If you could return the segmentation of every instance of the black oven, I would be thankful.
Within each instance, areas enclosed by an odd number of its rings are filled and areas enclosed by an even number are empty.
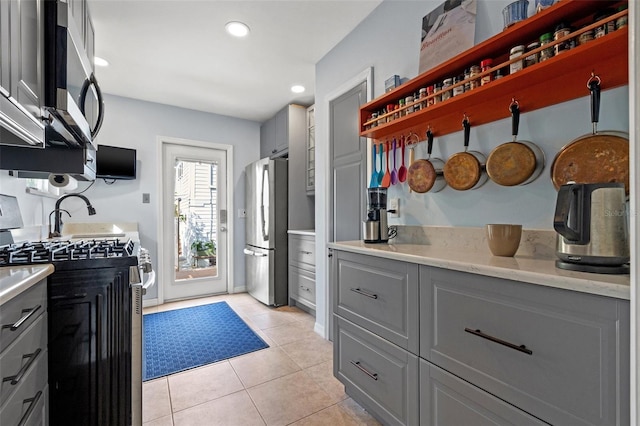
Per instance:
[[[86,8],[77,9],[74,5],[81,2],[72,1],[64,2],[57,0],[44,0],[44,105],[48,115],[48,126],[45,136],[47,145],[90,149],[95,150],[94,139],[102,123],[104,111],[101,91],[94,74],[94,44],[93,29]]]

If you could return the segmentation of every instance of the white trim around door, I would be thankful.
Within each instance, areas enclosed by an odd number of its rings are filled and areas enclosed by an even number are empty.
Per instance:
[[[234,176],[233,165],[233,145],[163,136],[156,136],[157,152],[157,162],[158,166],[156,172],[157,192],[159,199],[157,206],[157,229],[158,259],[164,259],[166,254],[165,251],[165,234],[163,226],[165,214],[174,214],[173,211],[168,212],[163,207],[165,203],[165,196],[163,188],[163,146],[166,144],[179,145],[187,147],[207,148],[214,149],[226,152],[226,173],[229,178],[226,179],[226,203],[228,211],[227,216],[227,240],[228,254],[226,259],[227,281],[227,293],[233,293],[234,272],[233,268],[234,262],[234,215],[228,212],[233,211],[234,202],[233,181],[230,177]],[[165,297],[162,284],[165,272],[163,267],[158,266],[158,272],[157,286],[158,292],[157,303],[160,304],[164,303]]]

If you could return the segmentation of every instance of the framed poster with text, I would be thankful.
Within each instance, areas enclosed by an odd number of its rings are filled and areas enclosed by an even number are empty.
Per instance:
[[[474,45],[476,16],[476,0],[447,0],[424,17],[423,16],[421,39],[419,70],[420,74],[470,48]]]

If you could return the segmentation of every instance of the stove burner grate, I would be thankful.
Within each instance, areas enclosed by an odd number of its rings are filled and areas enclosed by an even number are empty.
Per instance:
[[[0,266],[15,265],[23,265],[43,263],[59,262],[133,256],[134,244],[132,240],[124,241],[115,238],[114,240],[90,240],[68,241],[67,240],[23,243],[0,246]]]

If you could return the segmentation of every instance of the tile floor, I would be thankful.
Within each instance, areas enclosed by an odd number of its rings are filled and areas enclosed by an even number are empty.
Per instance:
[[[149,313],[215,302],[225,300],[234,310],[270,347],[266,349],[143,383],[143,421],[145,426],[284,425],[376,425],[380,424],[344,393],[344,387],[332,375],[332,343],[322,338],[313,331],[314,318],[296,307],[268,308],[245,293],[232,295],[226,295],[169,303],[157,307],[145,308],[144,312]]]

